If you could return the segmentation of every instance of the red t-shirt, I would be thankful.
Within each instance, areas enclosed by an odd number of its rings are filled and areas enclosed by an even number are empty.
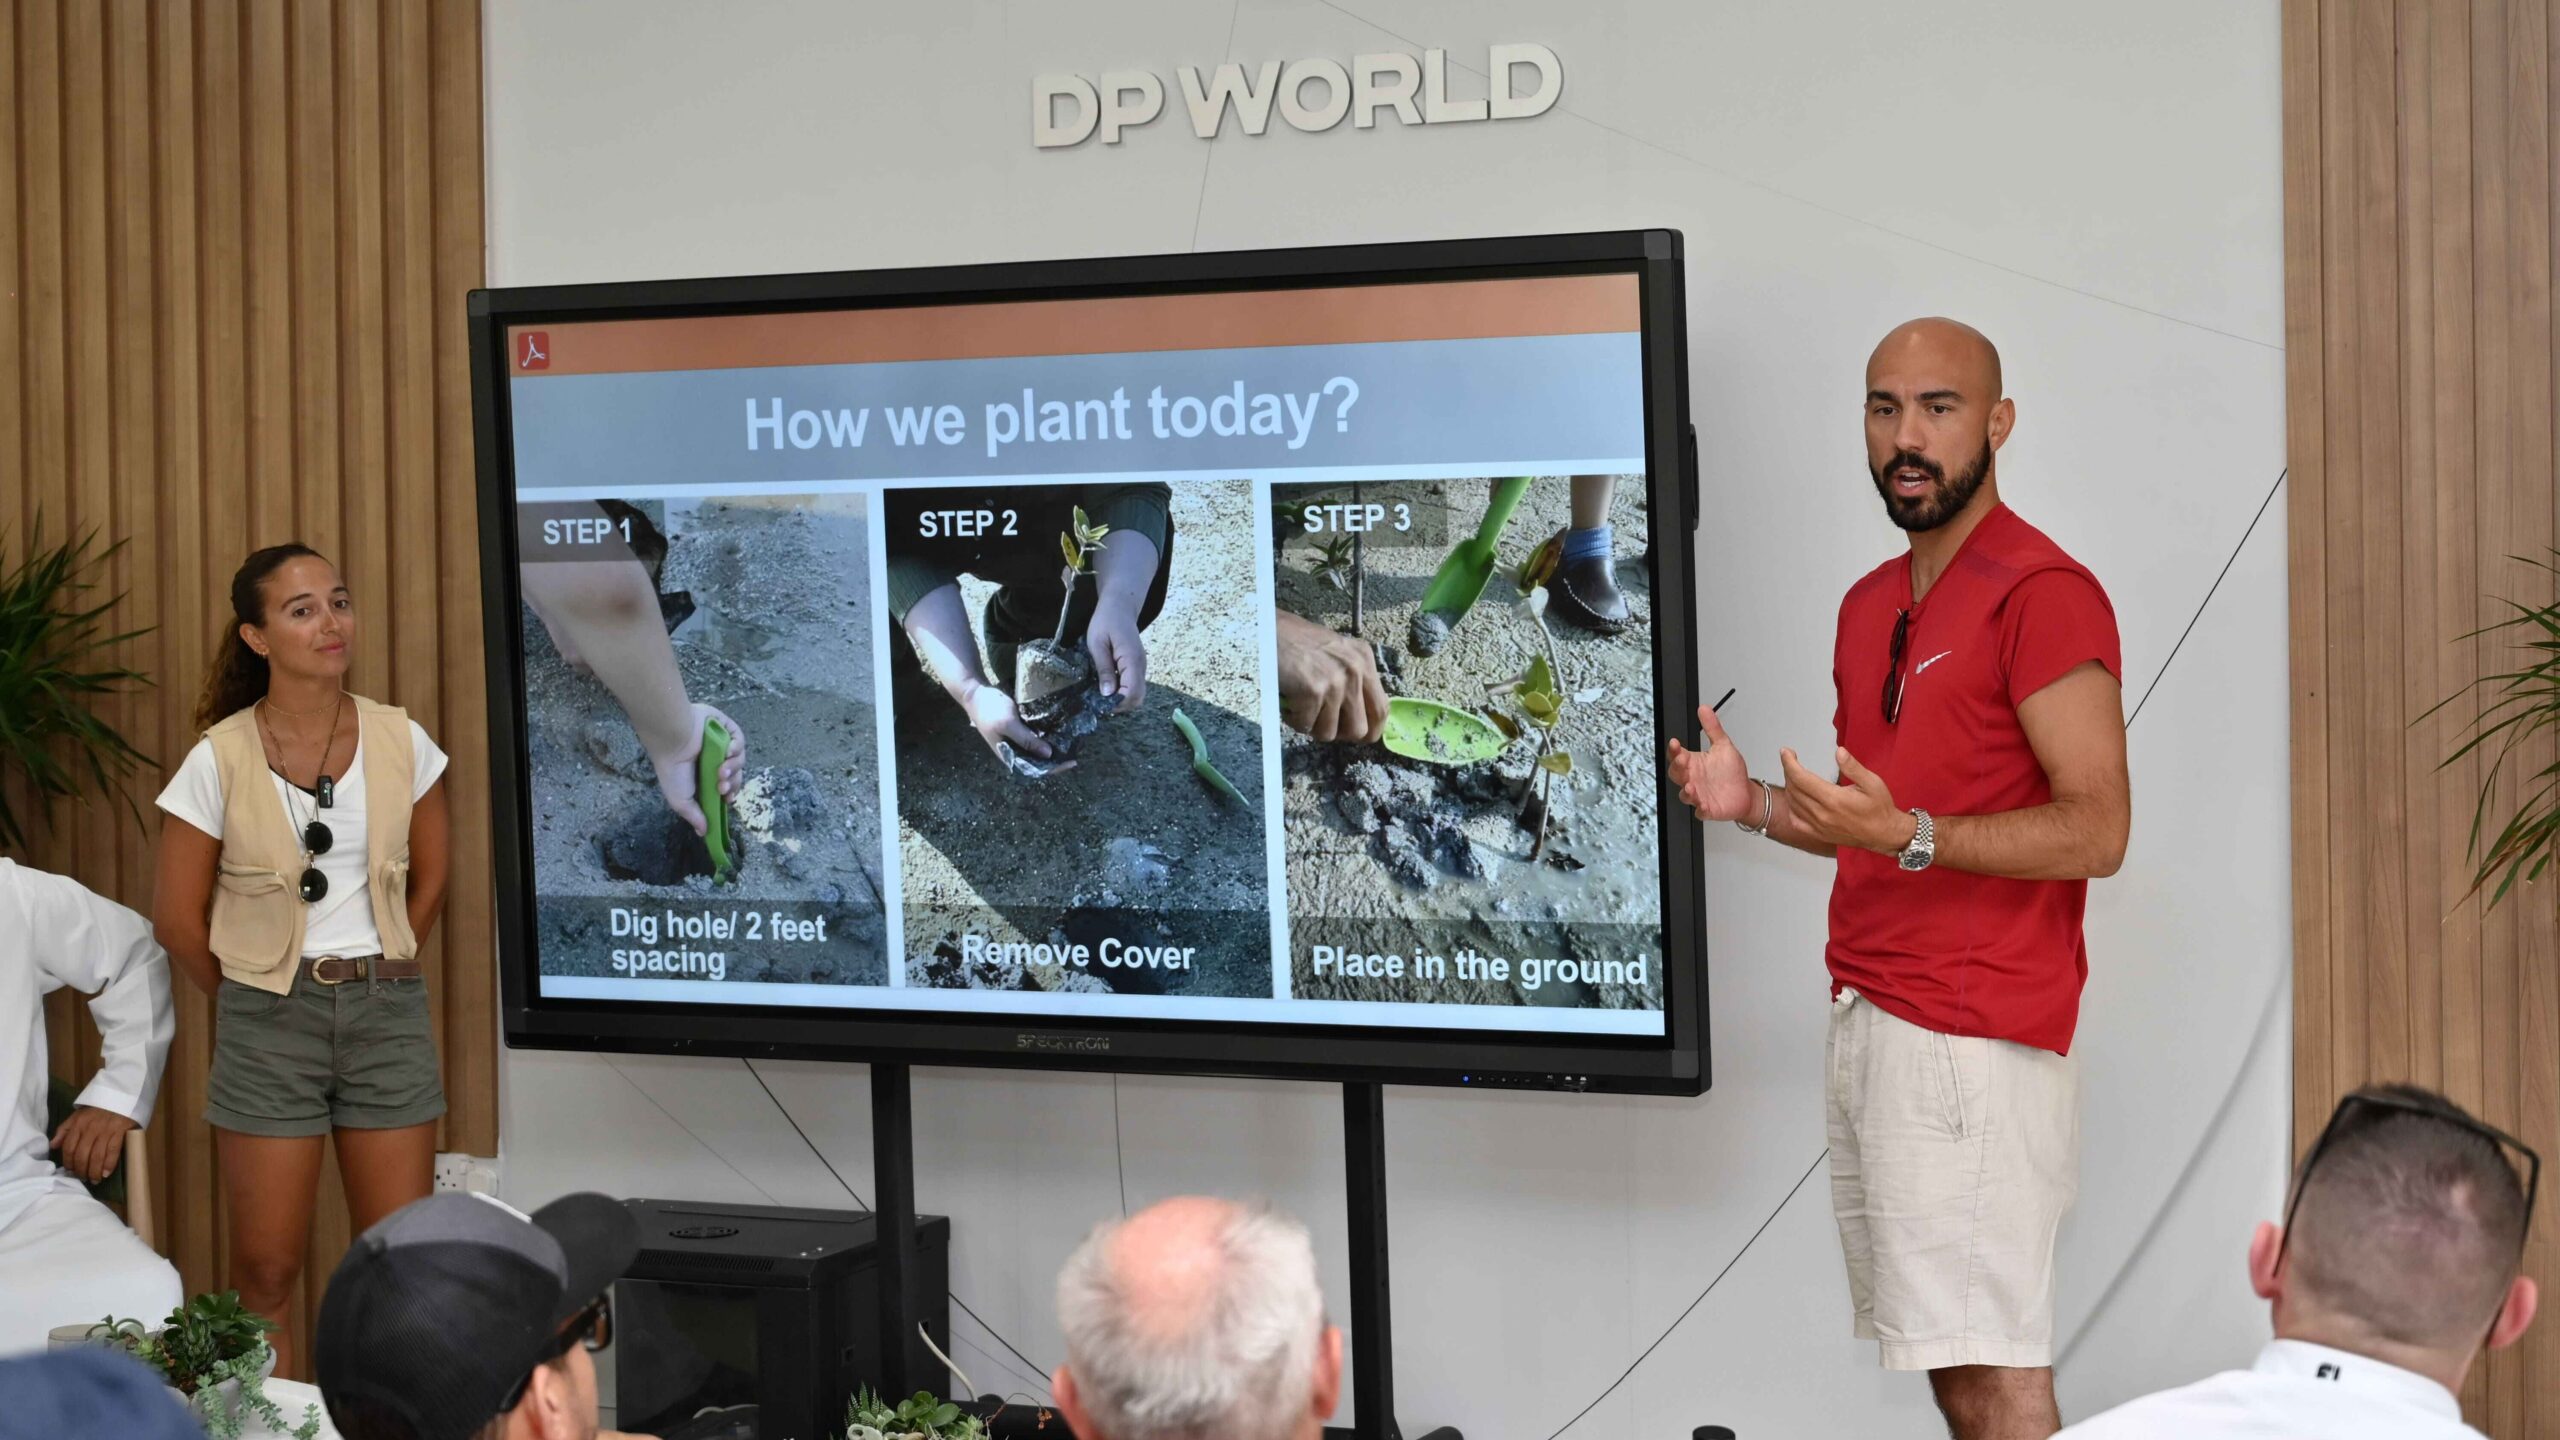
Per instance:
[[[2017,715],[2021,702],[2080,664],[2094,660],[2121,679],[2120,645],[2111,606],[2094,576],[2003,505],[1984,518],[1919,605],[1912,605],[1908,553],[1874,570],[1851,589],[1841,607],[1835,653],[1838,742],[1887,783],[1897,805],[1943,815],[1982,815],[2047,804],[2052,792]],[[2067,1054],[2088,966],[2082,928],[2086,882],[2001,879],[1936,867],[1915,874],[1901,871],[1895,856],[1843,848],[1831,901],[1827,960],[1835,991],[1851,986],[1887,1012],[1938,1033],[1999,1038]],[[1899,723],[1887,724],[1881,706],[1897,612],[1911,609]]]

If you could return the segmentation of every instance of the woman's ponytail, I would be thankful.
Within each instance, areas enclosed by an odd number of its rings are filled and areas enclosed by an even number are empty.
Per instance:
[[[246,644],[239,632],[240,625],[262,625],[265,611],[263,585],[267,578],[288,561],[303,556],[318,558],[317,552],[297,542],[257,549],[237,569],[230,585],[232,620],[222,631],[213,663],[206,677],[193,720],[199,732],[265,696],[269,682],[269,662]]]

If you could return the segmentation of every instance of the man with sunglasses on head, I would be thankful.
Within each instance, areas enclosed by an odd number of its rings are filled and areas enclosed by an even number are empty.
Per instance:
[[[2001,502],[1995,460],[2016,422],[1994,347],[1968,325],[1926,318],[1894,329],[1867,362],[1864,417],[1869,474],[1909,549],[1857,582],[1841,605],[1835,649],[1835,779],[1781,750],[1782,780],[1756,779],[1711,708],[1701,706],[1702,748],[1668,743],[1670,775],[1695,813],[1836,861],[1826,956],[1833,994],[1825,1081],[1833,1199],[1848,1268],[1856,1335],[1877,1340],[1886,1369],[1929,1371],[1935,1399],[1957,1440],[2042,1440],[2060,1427],[2051,1374],[2054,1237],[2077,1192],[2079,1076],[2069,1055],[2087,963],[2082,924],[2087,881],[2118,869],[2130,829],[2118,637],[2109,601],[2094,576]]]
[[[528,1216],[486,1196],[440,1193],[406,1205],[358,1237],[332,1277],[319,1314],[315,1342],[317,1377],[332,1422],[344,1440],[597,1440],[621,1433],[600,1430],[595,1366],[590,1356],[611,1340],[609,1288],[628,1268],[640,1250],[637,1226],[620,1203],[598,1194],[570,1194]]]
[[[2261,1222],[2247,1252],[2252,1288],[2271,1304],[2275,1337],[2251,1367],[2138,1400],[2063,1432],[2071,1440],[2360,1440],[2483,1440],[2463,1422],[2456,1394],[2480,1353],[2514,1344],[2535,1317],[2536,1282],[2518,1273],[2541,1162],[2534,1152],[2432,1092],[2402,1084],[2361,1089],[2346,1096],[2297,1173],[2284,1226]]]

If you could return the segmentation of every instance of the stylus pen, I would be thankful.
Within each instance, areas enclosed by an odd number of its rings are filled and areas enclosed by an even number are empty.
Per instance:
[[[1725,706],[1738,691],[1730,687],[1727,692],[1710,707],[1720,714]]]

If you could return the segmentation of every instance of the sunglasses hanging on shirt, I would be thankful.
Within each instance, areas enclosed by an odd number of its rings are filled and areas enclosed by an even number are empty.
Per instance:
[[[1897,725],[1903,696],[1904,678],[1903,672],[1911,621],[1911,611],[1899,609],[1890,642],[1888,675],[1884,684],[1881,700],[1883,718],[1888,725]]]
[[[329,893],[328,879],[315,863],[316,857],[327,854],[334,846],[334,832],[314,814],[300,826],[300,840],[305,853],[305,866],[298,880],[297,891],[305,904],[316,904]],[[315,767],[315,785],[310,792],[315,802],[314,810],[334,807],[335,781],[327,769],[345,699],[343,690],[339,696],[323,751]],[[298,790],[288,775],[284,777],[288,785]],[[292,807],[288,804],[288,819]]]

